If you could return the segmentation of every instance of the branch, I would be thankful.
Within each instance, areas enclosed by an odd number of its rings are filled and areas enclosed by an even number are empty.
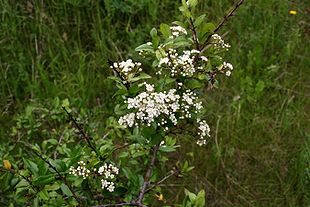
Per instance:
[[[112,207],[115,206],[113,207],[122,206],[136,206],[136,204],[130,203],[121,203],[117,204],[107,204],[103,205],[91,206],[94,207]]]
[[[59,177],[64,183],[65,184],[66,184],[72,193],[74,198],[77,200],[75,201],[79,201],[79,199],[72,188],[68,183],[66,179],[57,169],[50,161],[46,159],[41,155],[35,151],[32,151],[33,153],[46,163],[47,163],[49,167],[53,169]]]
[[[74,198],[75,198],[78,203],[79,199],[75,193],[72,188],[68,183],[66,179],[57,169],[50,161],[45,158],[40,154],[34,150],[33,150],[31,145],[23,142],[21,142],[23,145],[31,150],[30,153],[32,153],[38,157],[45,162],[48,166],[54,170],[54,171],[58,176],[64,183],[65,184],[66,184],[72,193]],[[27,181],[29,182],[28,179]]]
[[[33,189],[36,193],[40,191],[40,189],[32,183],[32,181],[27,177],[23,175],[18,173],[18,172],[13,169],[9,169],[9,170],[2,167],[0,167],[0,172],[8,172],[12,174],[13,175],[17,175],[21,177],[27,181],[28,183]]]
[[[216,33],[228,20],[231,16],[233,16],[235,11],[244,3],[244,0],[239,0],[239,2],[226,14],[222,20],[218,25],[214,31],[208,36],[205,42],[201,48],[202,48],[201,51],[204,51],[209,43],[210,38],[211,40],[212,35]]]
[[[145,176],[144,181],[139,194],[137,202],[138,205],[143,206],[142,203],[143,198],[148,186],[149,186],[149,180],[151,176],[155,162],[157,153],[160,146],[160,144],[157,144],[154,149],[153,154],[151,160],[151,162],[148,168]]]
[[[87,143],[90,148],[95,152],[97,156],[101,161],[105,161],[105,158],[100,155],[96,149],[92,144],[91,142],[92,138],[93,137],[88,136],[84,131],[84,130],[74,117],[72,115],[70,112],[69,113],[63,105],[62,108],[65,112],[66,112],[69,117],[69,118],[74,124],[78,130],[81,135],[83,136],[84,140],[86,140]]]
[[[130,87],[130,85],[127,80],[124,79],[119,70],[117,70],[114,66],[113,62],[110,60],[108,60],[108,64],[111,66],[112,66],[113,71],[116,73],[119,78],[123,81],[123,85],[127,88],[127,91]]]
[[[161,184],[168,179],[174,175],[180,172],[180,170],[172,170],[170,173],[157,182],[151,185],[150,186],[146,191],[147,192],[154,188],[155,187],[159,186]]]
[[[193,41],[195,42],[196,48],[199,52],[200,50],[200,45],[198,41],[196,29],[194,25],[193,19],[191,17],[189,22],[190,24],[190,28],[192,32]]]

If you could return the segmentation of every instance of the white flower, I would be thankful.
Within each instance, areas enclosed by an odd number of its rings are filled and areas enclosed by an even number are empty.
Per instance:
[[[228,71],[227,70],[225,74],[227,75],[225,76],[230,76],[231,75],[231,71],[229,70]]]
[[[105,189],[109,191],[109,192],[113,192],[115,188],[115,183],[112,181],[119,172],[119,168],[116,167],[111,164],[106,164],[106,162],[103,166],[99,167],[98,172],[98,174],[104,177],[104,179],[101,179],[102,187],[102,189]]]
[[[198,129],[199,129],[198,135],[200,136],[198,140],[197,139],[197,143],[200,147],[201,146],[206,144],[206,138],[205,138],[206,136],[210,137],[210,128],[206,121],[205,120],[199,121],[201,120],[197,120],[197,121],[199,125]]]
[[[116,70],[117,70],[124,79],[128,79],[129,74],[142,71],[141,67],[140,69],[141,63],[139,62],[133,62],[132,59],[128,59],[128,60],[120,62],[121,63],[113,63],[113,65],[109,67]]]
[[[229,70],[233,70],[233,65],[231,63],[223,62],[223,67],[229,69]]]
[[[139,94],[136,97],[127,99],[127,108],[133,110],[133,111],[119,118],[119,122],[122,126],[127,127],[137,126],[140,124],[145,124],[149,126],[153,123],[156,122],[158,126],[163,126],[166,131],[166,125],[168,122],[174,125],[177,125],[179,119],[187,118],[191,118],[192,114],[198,113],[202,108],[202,103],[198,101],[198,98],[195,93],[189,90],[178,94],[176,89],[170,89],[169,91],[159,92],[154,92],[154,88],[150,85],[145,83],[147,91]],[[177,85],[182,86],[182,83]]]
[[[75,168],[72,166],[70,166],[69,170],[69,174],[76,176],[82,176],[84,180],[85,179],[89,176],[90,172],[91,171],[84,166],[86,165],[83,161],[79,161],[78,164],[79,166],[76,168]]]
[[[213,34],[212,37],[214,46],[219,49],[223,49],[228,50],[231,46],[227,43],[225,43],[223,39],[222,39],[220,35],[217,34]]]
[[[170,38],[177,37],[182,34],[188,35],[187,34],[186,28],[185,30],[183,27],[179,26],[171,26],[170,28],[172,32],[172,37]]]

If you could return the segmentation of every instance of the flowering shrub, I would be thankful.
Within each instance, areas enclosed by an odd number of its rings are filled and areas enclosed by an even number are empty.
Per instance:
[[[195,16],[194,11],[198,0],[183,1],[180,9],[185,21],[175,21],[171,25],[161,24],[158,30],[154,28],[150,31],[151,41],[136,48],[141,58],[138,62],[131,59],[120,62],[110,62],[110,70],[114,75],[108,78],[113,80],[117,89],[113,99],[116,103],[115,116],[109,118],[105,127],[106,131],[104,137],[95,132],[96,126],[91,127],[93,136],[88,135],[83,127],[79,123],[82,119],[74,119],[68,100],[63,101],[63,107],[75,129],[73,131],[67,128],[63,130],[72,137],[74,131],[77,135],[80,143],[76,144],[70,139],[62,138],[58,141],[53,139],[41,146],[22,143],[25,148],[30,150],[35,160],[23,158],[22,169],[16,165],[12,167],[7,159],[4,168],[10,173],[19,177],[16,181],[16,194],[22,196],[28,194],[33,196],[35,205],[52,206],[89,206],[93,205],[102,206],[137,206],[144,207],[153,204],[155,194],[159,202],[164,202],[166,206],[205,206],[205,194],[203,190],[196,195],[185,189],[185,197],[182,204],[173,204],[163,198],[162,189],[159,185],[167,181],[171,176],[182,176],[194,168],[186,161],[181,160],[170,170],[167,164],[169,153],[176,151],[181,140],[177,140],[176,131],[181,130],[182,134],[189,133],[196,144],[203,147],[212,136],[208,121],[204,119],[205,113],[203,102],[204,89],[217,87],[217,77],[221,75],[230,76],[233,70],[232,64],[226,61],[223,55],[231,47],[216,33],[243,1],[240,1],[218,26],[206,22],[206,15]],[[192,124],[194,133],[184,131],[182,126]],[[44,109],[42,113],[47,118],[50,110]],[[28,202],[20,199],[18,204]],[[46,145],[56,145],[49,149]],[[163,174],[163,170],[170,173]],[[50,160],[51,154],[55,157]]]

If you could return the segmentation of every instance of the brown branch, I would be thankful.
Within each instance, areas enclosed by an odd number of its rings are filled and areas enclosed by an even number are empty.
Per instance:
[[[190,28],[192,33],[192,37],[195,44],[196,46],[196,48],[199,52],[200,50],[200,46],[197,36],[196,27],[195,29],[194,23],[192,18],[191,17],[189,21],[190,25]]]
[[[104,162],[105,160],[105,158],[100,155],[96,149],[92,144],[91,141],[92,139],[93,138],[87,135],[82,127],[72,115],[63,105],[62,108],[65,112],[66,112],[69,117],[69,118],[74,124],[75,125],[79,132],[87,143],[90,148],[94,151],[99,159]]]
[[[235,11],[244,3],[244,0],[239,0],[239,2],[225,15],[221,22],[220,22],[212,33],[212,34],[209,35],[205,41],[206,42],[202,45],[201,49],[202,53],[206,48],[209,43],[210,38],[211,40],[212,35],[216,33],[220,28],[224,26],[224,25],[228,20],[231,16],[233,16]]]
[[[53,169],[56,174],[58,175],[59,179],[61,179],[64,183],[65,184],[66,184],[72,193],[74,198],[75,198],[78,203],[79,199],[75,193],[72,188],[68,183],[66,179],[57,169],[50,161],[45,158],[40,154],[34,150],[33,150],[31,145],[23,142],[21,142],[23,145],[31,150],[32,151],[29,151],[38,157],[46,163],[49,167]]]
[[[149,180],[151,176],[153,169],[153,168],[155,164],[156,156],[160,146],[160,144],[157,144],[154,148],[153,154],[151,160],[151,162],[149,166],[145,175],[143,184],[140,191],[138,198],[137,203],[139,206],[143,206],[142,201],[143,199],[148,186],[149,186]]]
[[[40,189],[32,183],[32,181],[27,177],[23,175],[18,173],[18,172],[13,169],[7,169],[0,167],[0,172],[8,172],[12,174],[13,175],[17,175],[21,177],[28,182],[28,183],[33,189],[36,193],[40,191]]]
[[[115,206],[113,207],[122,206],[136,206],[136,204],[130,203],[120,203],[116,204],[107,204],[103,205],[91,206],[94,207],[112,207]]]
[[[174,175],[179,173],[181,171],[179,170],[172,170],[170,173],[157,182],[151,185],[150,186],[146,191],[147,192],[154,188],[155,187],[159,186],[160,185],[168,179]]]

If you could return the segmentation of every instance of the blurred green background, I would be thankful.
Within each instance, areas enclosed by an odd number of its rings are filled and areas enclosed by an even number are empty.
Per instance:
[[[212,131],[212,137],[207,148],[197,148],[195,142],[185,142],[178,156],[192,159],[192,163],[196,166],[190,177],[185,178],[182,184],[197,192],[202,188],[206,190],[207,206],[310,206],[310,75],[310,37],[310,3],[306,0],[246,0],[243,6],[219,33],[233,46],[226,56],[235,67],[232,77],[220,80],[221,88],[206,92],[208,118]],[[149,32],[152,27],[157,27],[161,23],[169,23],[179,19],[181,15],[178,10],[179,1],[163,0],[35,0],[0,0],[0,144],[7,143],[10,138],[10,128],[15,124],[14,117],[23,112],[28,105],[35,103],[51,103],[57,96],[61,99],[68,98],[74,108],[96,109],[90,118],[97,122],[105,123],[105,119],[113,114],[113,106],[111,100],[114,90],[113,84],[105,78],[111,74],[107,64],[108,59],[115,61],[138,56],[134,52],[134,48],[150,39]],[[218,23],[234,2],[230,0],[200,0],[199,11],[206,13],[210,21]],[[164,196],[170,202],[181,199],[182,191],[177,187],[168,187]],[[296,15],[290,14],[290,10],[298,11]]]

